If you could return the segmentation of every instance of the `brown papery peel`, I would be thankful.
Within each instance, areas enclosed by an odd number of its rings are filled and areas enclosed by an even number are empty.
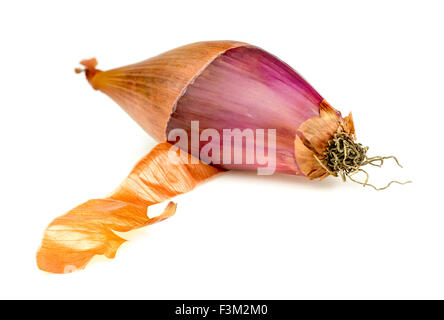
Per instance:
[[[111,196],[103,199],[96,199],[90,200],[76,207],[64,215],[57,218],[49,225],[45,231],[41,246],[37,254],[37,265],[42,270],[54,273],[67,273],[84,268],[95,255],[104,255],[109,258],[114,258],[119,247],[125,240],[117,235],[112,231],[125,232],[139,228],[167,219],[175,213],[176,205],[170,201],[162,214],[152,218],[147,217],[147,210],[150,205],[156,204],[180,194],[190,191],[199,183],[223,171],[202,162],[195,164],[191,160],[191,156],[172,148],[171,144],[165,142],[159,144],[136,165],[129,175]]]
[[[115,101],[149,134],[159,142],[167,141],[166,128],[174,106],[181,95],[185,92],[188,85],[215,59],[229,49],[248,45],[242,42],[232,41],[209,41],[190,44],[169,51],[141,62],[127,66],[106,71],[96,69],[98,61],[94,58],[81,61],[85,69],[76,68],[77,73],[84,72],[88,81],[94,89],[103,92]]]

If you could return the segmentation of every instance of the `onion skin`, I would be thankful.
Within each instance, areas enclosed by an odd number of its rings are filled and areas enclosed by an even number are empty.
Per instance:
[[[38,267],[44,271],[54,273],[68,273],[84,268],[95,255],[104,255],[109,258],[114,258],[118,249],[125,240],[113,232],[125,232],[150,225],[164,220],[175,214],[176,206],[173,202],[169,202],[162,214],[151,218],[146,215],[150,205],[156,204],[193,189],[200,183],[223,171],[199,161],[190,165],[192,156],[176,151],[172,153],[172,145],[166,142],[157,145],[143,158],[136,165],[129,175],[115,191],[107,198],[90,200],[74,208],[65,214],[53,220],[45,231],[41,245],[37,253],[36,259]]]
[[[172,110],[177,100],[186,88],[200,73],[205,67],[219,55],[227,50],[241,46],[248,46],[248,44],[234,41],[212,41],[210,42],[200,42],[187,45],[174,49],[139,63],[103,72],[88,64],[88,60],[81,62],[86,68],[86,75],[93,88],[106,94],[116,102],[151,136],[159,142],[166,141],[166,128]]]

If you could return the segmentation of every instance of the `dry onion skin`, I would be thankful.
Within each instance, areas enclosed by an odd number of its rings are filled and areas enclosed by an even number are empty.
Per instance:
[[[37,265],[41,270],[54,273],[67,273],[84,268],[95,255],[104,255],[109,258],[114,258],[117,250],[125,240],[117,235],[113,231],[126,232],[165,220],[173,215],[177,205],[170,201],[161,215],[151,218],[147,214],[147,210],[151,205],[156,204],[191,190],[199,183],[223,171],[202,162],[191,164],[190,156],[176,150],[171,150],[171,144],[165,142],[159,144],[136,165],[129,175],[115,191],[107,198],[90,200],[76,207],[64,215],[57,218],[49,225],[45,231],[41,246],[37,254]]]
[[[98,70],[96,58],[81,61],[83,67],[76,69],[77,74],[84,72],[91,86],[107,95],[121,106],[146,132],[160,143],[139,163],[117,191],[107,199],[90,200],[53,221],[46,231],[41,248],[37,256],[38,265],[42,270],[59,273],[71,268],[83,268],[94,255],[99,254],[112,258],[123,240],[111,231],[127,231],[154,223],[167,218],[175,212],[175,205],[169,204],[161,216],[151,219],[146,216],[146,210],[149,206],[190,190],[198,183],[224,170],[259,170],[263,165],[257,158],[250,162],[228,163],[222,161],[226,152],[245,154],[247,144],[231,145],[229,150],[224,149],[223,140],[200,141],[189,149],[190,141],[175,141],[167,139],[174,130],[179,128],[192,137],[192,121],[199,121],[199,131],[210,129],[223,136],[224,130],[245,129],[275,129],[275,143],[254,140],[254,148],[261,147],[276,154],[275,172],[304,176],[310,179],[322,179],[330,175],[341,177],[378,190],[387,188],[393,181],[383,188],[377,188],[368,182],[368,175],[362,166],[369,165],[380,167],[386,159],[392,158],[399,164],[395,157],[367,157],[367,148],[356,142],[355,128],[351,113],[344,117],[323,98],[307,81],[288,65],[263,49],[246,43],[234,41],[209,41],[195,43],[177,48],[141,62],[106,71]],[[198,162],[190,164],[183,161],[173,165],[167,155],[171,143],[192,154]],[[208,146],[224,150],[216,157],[201,152]],[[366,173],[366,179],[361,182],[352,176],[360,172]]]

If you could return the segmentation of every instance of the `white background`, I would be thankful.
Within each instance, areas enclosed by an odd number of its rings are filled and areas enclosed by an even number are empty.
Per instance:
[[[0,298],[208,298],[285,298],[444,298],[444,220],[442,207],[443,159],[443,34],[444,26],[442,1],[373,1],[368,3],[353,1],[208,1],[102,1],[8,1],[0,4],[0,285]],[[97,258],[83,271],[65,275],[46,274],[36,267],[35,256],[45,227],[56,217],[88,199],[106,196],[122,181],[136,162],[154,146],[155,142],[108,97],[91,89],[83,77],[72,72],[79,60],[95,56],[103,70],[139,61],[181,45],[197,41],[220,39],[240,40],[257,45],[278,56],[296,69],[335,107],[346,113],[353,111],[359,140],[370,147],[370,155],[396,154],[406,168],[399,169],[391,163],[371,171],[373,181],[380,186],[391,179],[414,180],[413,184],[378,192],[331,178],[319,182],[291,176],[262,177],[253,173],[231,172],[177,198],[178,208],[176,215],[167,221],[124,235],[131,240],[123,245],[114,260]],[[159,214],[164,204],[152,210]]]

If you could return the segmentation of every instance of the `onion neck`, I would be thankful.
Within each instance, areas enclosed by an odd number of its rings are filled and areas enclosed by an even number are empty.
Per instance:
[[[97,90],[99,89],[99,86],[96,75],[102,72],[101,70],[97,69],[96,68],[96,67],[98,63],[96,58],[92,58],[90,59],[86,59],[81,61],[80,64],[84,66],[84,68],[76,68],[75,71],[76,73],[80,73],[84,72],[87,80],[94,89]]]

